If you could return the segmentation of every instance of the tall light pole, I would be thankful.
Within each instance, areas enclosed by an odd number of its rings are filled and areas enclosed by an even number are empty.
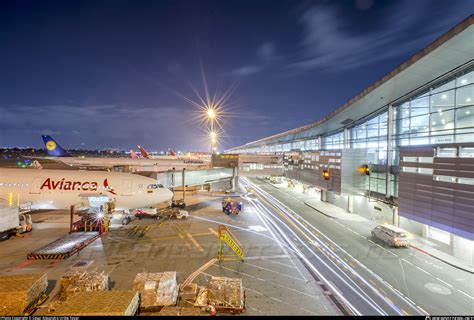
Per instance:
[[[207,114],[207,116],[210,122],[210,129],[211,149],[211,157],[214,152],[214,146],[217,141],[217,135],[214,130],[214,121],[215,121],[217,116],[216,111],[213,107],[209,107],[206,112]]]

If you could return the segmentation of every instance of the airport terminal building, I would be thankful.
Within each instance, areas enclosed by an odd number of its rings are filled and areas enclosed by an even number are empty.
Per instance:
[[[436,244],[439,249],[474,265],[474,15],[463,21],[358,95],[324,118],[314,123],[255,141],[230,149],[225,153],[256,154],[279,154],[283,156],[284,176],[318,188],[321,192],[321,199],[347,209],[355,214],[364,214],[368,212],[393,216],[393,223]]]

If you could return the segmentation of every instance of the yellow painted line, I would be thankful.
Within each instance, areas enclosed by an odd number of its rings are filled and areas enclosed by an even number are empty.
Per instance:
[[[202,251],[203,253],[204,249],[202,247],[194,238],[190,233],[186,232],[186,234],[191,241],[201,253]]]
[[[177,235],[175,236],[160,237],[150,238],[150,240],[164,240],[177,238],[178,237]],[[140,242],[145,241],[150,241],[147,239],[145,240],[140,240]]]
[[[7,259],[20,256],[26,256],[26,253],[21,253],[23,254],[17,254],[5,256],[0,256],[0,260]]]
[[[377,289],[380,291],[385,295],[387,295],[387,294],[383,289],[379,288]]]
[[[376,285],[373,281],[369,279],[368,281],[373,285],[376,286]]]
[[[401,309],[403,313],[404,313],[409,316],[410,314],[403,309]]]
[[[208,230],[216,236],[218,237],[220,235],[212,228],[208,228]]]
[[[205,233],[200,233],[190,234],[193,236],[205,236],[214,234],[215,233],[207,232]]]
[[[188,249],[191,249],[192,248],[190,244],[186,241],[186,237],[182,234],[181,233],[178,227],[177,226],[173,226],[175,230],[176,231],[178,236],[182,239],[185,245]]]
[[[384,297],[390,304],[394,304],[393,303],[390,299],[385,296]]]

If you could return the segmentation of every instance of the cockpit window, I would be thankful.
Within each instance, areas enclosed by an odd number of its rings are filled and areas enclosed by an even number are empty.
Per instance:
[[[147,186],[147,189],[153,189],[164,188],[162,184],[151,184]]]

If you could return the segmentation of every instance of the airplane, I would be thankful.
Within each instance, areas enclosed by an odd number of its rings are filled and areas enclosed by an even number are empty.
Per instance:
[[[9,168],[0,168],[0,200],[11,203],[31,203],[31,209],[69,209],[71,205],[85,208],[89,207],[89,197],[98,196],[106,196],[115,203],[115,210],[128,210],[153,206],[159,203],[172,201],[173,193],[165,188],[154,179],[135,174],[99,171],[51,170],[44,169],[40,170]]]
[[[95,168],[105,168],[109,169],[122,166],[130,167],[139,171],[149,171],[160,172],[172,170],[179,170],[193,168],[197,168],[207,164],[203,161],[191,161],[184,159],[165,158],[163,159],[147,159],[139,158],[135,159],[131,158],[109,158],[91,157],[87,158],[81,157],[73,157],[56,142],[51,136],[43,135],[42,137],[47,150],[48,155],[47,159],[63,163],[70,166],[86,168],[94,167]]]
[[[135,152],[136,151],[130,150],[130,152],[131,158],[136,159],[140,158],[139,157]]]
[[[188,155],[177,155],[177,153],[173,150],[169,148],[168,151],[168,155],[162,156],[153,156],[142,146],[138,145],[137,147],[138,147],[142,156],[147,159],[159,159],[166,160],[164,159],[172,160],[170,159],[177,160],[184,160],[187,164],[195,163],[199,164],[208,163],[209,161],[204,160],[194,156]]]

